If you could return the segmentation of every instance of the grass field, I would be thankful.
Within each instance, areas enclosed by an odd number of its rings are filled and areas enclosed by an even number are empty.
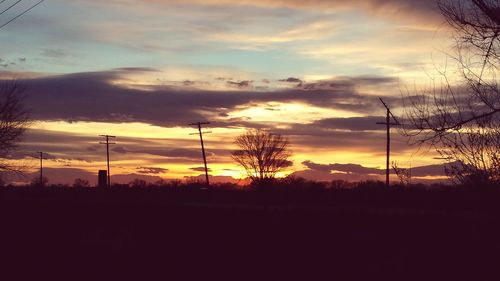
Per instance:
[[[105,271],[112,277],[132,270],[141,277],[149,274],[171,276],[174,272],[185,277],[203,276],[224,276],[233,279],[284,280],[294,276],[306,280],[315,280],[324,277],[335,280],[380,280],[392,277],[398,280],[499,280],[500,258],[500,192],[495,190],[478,191],[462,189],[418,190],[303,190],[245,191],[146,189],[121,189],[109,190],[48,188],[44,190],[19,188],[2,190],[0,200],[2,257],[9,262],[1,263],[9,269],[20,267],[18,274],[28,273],[23,269],[29,263],[31,272],[59,272],[63,269],[81,275]],[[95,278],[89,275],[86,280]]]

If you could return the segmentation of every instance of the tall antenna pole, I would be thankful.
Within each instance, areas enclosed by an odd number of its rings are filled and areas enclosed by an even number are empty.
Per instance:
[[[116,138],[116,136],[104,135],[98,135],[105,138],[105,142],[100,142],[100,144],[104,144],[106,145],[107,163],[107,186],[109,189],[111,185],[110,178],[110,170],[109,151],[109,145],[112,144],[117,144],[115,143],[110,143],[109,140],[111,138]]]
[[[207,163],[205,150],[204,146],[203,135],[205,133],[211,133],[209,132],[202,132],[202,125],[206,125],[211,124],[208,122],[199,122],[195,123],[188,124],[191,126],[197,126],[199,132],[194,134],[199,134],[201,145],[203,158],[204,164],[205,173],[206,183],[207,187],[209,187],[209,180]]]
[[[39,181],[40,187],[43,187],[43,152],[38,152],[39,154],[40,166],[40,170]]]
[[[391,141],[390,132],[391,126],[397,126],[401,125],[394,115],[392,113],[386,103],[380,98],[379,98],[382,103],[386,109],[387,113],[386,117],[386,121],[385,123],[379,122],[377,122],[377,124],[384,125],[386,125],[386,186],[389,187],[390,185],[390,151]],[[390,121],[391,117],[394,119],[395,123],[391,123]]]
[[[390,124],[390,111],[387,107],[386,124],[386,150],[386,186],[389,187],[390,183],[389,176],[390,178],[390,167],[389,169],[390,163],[390,147],[391,143],[390,132],[391,125]]]

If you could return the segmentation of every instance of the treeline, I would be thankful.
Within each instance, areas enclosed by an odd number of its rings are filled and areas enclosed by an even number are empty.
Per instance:
[[[437,215],[460,215],[472,211],[500,212],[500,188],[484,188],[460,186],[430,185],[417,184],[408,186],[394,185],[387,189],[384,182],[372,181],[353,183],[341,181],[325,182],[310,181],[299,178],[287,178],[278,180],[266,186],[244,186],[228,183],[216,183],[207,188],[204,182],[183,182],[179,181],[148,183],[138,179],[128,184],[116,184],[109,188],[83,187],[72,187],[64,185],[51,185],[41,188],[37,186],[0,187],[0,200],[6,205],[29,201],[29,205],[36,204],[55,206],[63,205],[69,208],[80,205],[85,206],[140,206],[147,208],[158,206],[181,206],[195,207],[252,209],[257,208],[300,208],[304,207],[319,210],[339,209],[343,212],[392,212],[405,214],[409,212],[418,215],[422,212],[430,212]]]
[[[310,180],[300,177],[288,176],[290,177],[270,179],[263,182],[252,182],[245,184],[229,183],[211,183],[208,188],[218,190],[327,190],[350,189],[378,189],[383,190],[387,189],[385,182],[367,180],[369,181],[352,182],[343,180],[323,181]],[[122,189],[126,188],[139,189],[149,188],[159,189],[202,189],[207,188],[205,181],[195,179],[179,180],[161,180],[154,182],[149,182],[138,178],[126,183],[112,183],[111,189]],[[87,180],[79,178],[75,179],[73,184],[51,184],[48,179],[44,177],[41,186],[39,178],[34,178],[30,183],[22,185],[7,184],[0,181],[0,187],[13,188],[81,188],[98,189],[99,187],[92,184]],[[407,184],[394,182],[389,189],[419,189],[424,190],[429,189],[448,188],[480,187],[473,184],[452,185],[441,183],[423,184],[425,183]],[[483,183],[482,187],[486,187]]]

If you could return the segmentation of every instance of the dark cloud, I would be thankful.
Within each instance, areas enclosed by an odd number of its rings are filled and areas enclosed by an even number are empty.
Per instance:
[[[424,177],[441,176],[445,176],[446,174],[445,169],[446,165],[438,164],[437,165],[433,165],[423,166],[411,168],[411,172],[412,176],[417,177]]]
[[[197,159],[199,159],[201,154],[200,150],[194,149],[187,149],[181,148],[175,149],[159,149],[152,147],[146,148],[148,147],[141,147],[135,146],[134,149],[130,149],[120,146],[118,146],[114,148],[113,147],[112,151],[123,154],[128,153],[148,154],[158,156],[169,158]],[[215,154],[212,152],[207,152],[207,156],[209,157]]]
[[[188,169],[191,169],[189,170],[200,172],[205,172],[205,168],[203,167],[192,167]],[[208,170],[210,172],[212,171],[209,167]]]
[[[391,85],[395,85],[398,80],[392,77],[366,76],[361,76],[359,77],[338,77],[334,79],[325,80],[307,83],[305,82],[298,85],[299,88],[307,90],[318,90],[339,89],[343,89],[347,91],[353,88],[361,86],[374,86]]]
[[[123,68],[118,68],[114,69],[114,71],[133,72],[158,72],[160,71],[154,68],[146,67],[121,67]]]
[[[361,117],[339,118],[331,118],[323,119],[313,122],[312,126],[325,129],[349,130],[352,131],[372,131],[386,129],[376,122],[385,122],[385,117],[381,116],[367,116],[365,117]]]
[[[185,86],[192,86],[196,84],[196,82],[190,80],[186,80],[181,83]]]
[[[381,176],[375,176],[355,174],[332,173],[328,171],[319,170],[315,170],[307,169],[309,170],[298,171],[291,174],[290,176],[301,177],[309,180],[320,181],[325,181],[342,180],[352,182],[356,182],[370,180],[381,180]]]
[[[372,152],[381,151],[385,151],[386,134],[382,131],[359,131],[337,130],[334,128],[319,126],[314,123],[309,124],[294,124],[285,129],[270,128],[270,132],[289,136],[292,145],[299,147],[306,147],[327,148],[333,150],[331,152],[343,150],[368,151]],[[397,134],[393,134],[392,145],[394,152],[403,152],[412,148],[407,143],[407,139]]]
[[[376,168],[368,168],[358,164],[317,164],[313,162],[309,161],[305,161],[301,164],[312,170],[327,172],[331,172],[336,171],[351,174],[375,175],[380,175],[385,174],[385,170],[383,170]]]
[[[304,161],[302,164],[307,167],[307,170],[295,172],[291,175],[303,177],[309,179],[325,181],[338,180],[356,181],[369,180],[381,180],[385,174],[385,169],[373,168],[365,167],[358,164],[320,164],[309,161]],[[430,165],[411,168],[411,174],[417,183],[422,181],[429,183],[429,179],[420,179],[424,177],[446,177],[445,169],[445,165],[440,164],[436,165]],[[392,170],[391,172],[392,176],[395,176]],[[398,181],[394,177],[393,180]],[[440,179],[436,181],[444,181]]]
[[[242,89],[250,88],[253,84],[253,81],[250,81],[246,80],[244,81],[237,81],[239,82],[231,81],[226,81],[227,85]]]
[[[180,90],[173,87],[161,86],[151,86],[147,89],[142,90],[129,87],[123,87],[110,82],[121,79],[127,72],[139,70],[129,68],[104,72],[81,73],[30,79],[25,81],[28,87],[26,94],[28,104],[32,110],[32,116],[38,120],[90,121],[105,122],[142,122],[161,126],[172,127],[186,124],[193,120],[220,119],[219,113],[254,103],[283,102],[300,102],[311,105],[351,111],[359,113],[370,113],[380,108],[378,99],[358,92],[358,86],[371,82],[375,86],[384,86],[395,81],[391,78],[359,77],[334,79],[318,83],[311,83],[299,88],[264,92],[242,91],[222,91]],[[396,102],[396,98],[387,97],[387,102]],[[230,121],[224,126],[235,126]]]
[[[281,82],[294,83],[302,83],[304,82],[300,79],[292,77],[288,77],[290,78],[278,80]]]
[[[165,168],[153,167],[139,167],[135,169],[141,174],[160,174],[165,173],[169,170]]]
[[[128,151],[124,148],[125,147],[119,146],[112,148],[112,151],[117,153],[124,154],[130,152]]]
[[[22,139],[16,152],[12,153],[9,158],[14,159],[22,159],[39,158],[37,151],[44,151],[44,159],[70,162],[73,161],[78,161],[90,163],[94,162],[99,155],[99,149],[104,149],[104,147],[98,144],[99,140],[97,136],[94,138],[87,136],[82,136],[64,132],[57,132],[35,129],[27,130]],[[91,146],[88,145],[93,142],[97,145]]]

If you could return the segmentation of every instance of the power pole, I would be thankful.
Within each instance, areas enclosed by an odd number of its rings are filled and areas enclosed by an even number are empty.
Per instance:
[[[43,152],[38,152],[39,154],[40,166],[40,170],[39,181],[40,187],[43,187]]]
[[[111,185],[110,182],[110,169],[109,152],[109,145],[112,144],[117,144],[113,142],[111,144],[109,141],[110,138],[116,138],[116,136],[106,135],[98,135],[105,138],[105,142],[100,142],[100,144],[104,144],[106,145],[107,161],[107,186],[109,189]]]
[[[380,98],[379,98],[382,103],[386,109],[387,114],[386,117],[386,122],[377,122],[377,124],[382,125],[386,125],[386,141],[387,139],[386,148],[386,186],[389,187],[390,185],[389,174],[390,176],[390,147],[391,143],[390,132],[391,126],[399,126],[401,125],[397,119],[392,113],[386,103]],[[394,119],[395,123],[390,123],[391,116],[393,120]]]
[[[202,125],[207,125],[211,123],[209,122],[199,122],[195,123],[188,124],[191,126],[196,126],[198,129],[198,133],[192,133],[191,135],[199,134],[200,138],[201,145],[203,158],[204,163],[205,175],[207,188],[208,188],[210,184],[209,183],[208,169],[207,164],[205,151],[203,138],[203,134],[206,133],[212,133],[210,132],[202,132]]]

